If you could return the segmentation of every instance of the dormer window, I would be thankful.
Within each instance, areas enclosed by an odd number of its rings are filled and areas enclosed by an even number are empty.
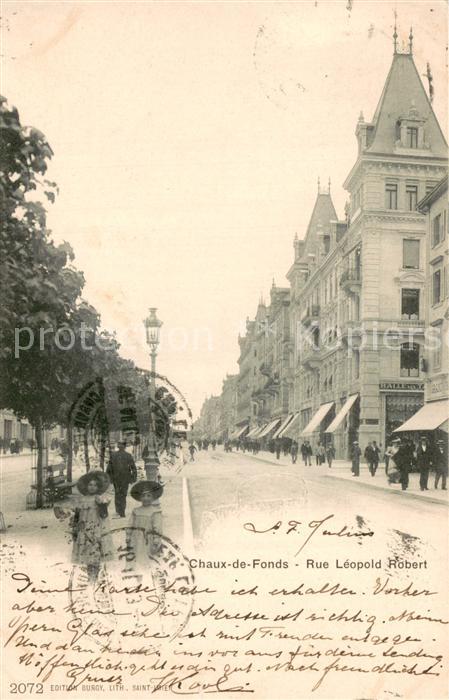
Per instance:
[[[407,127],[407,147],[410,148],[418,148],[418,128],[416,127]]]
[[[425,142],[424,125],[426,120],[419,113],[413,101],[412,100],[408,113],[399,117],[396,127],[396,149],[426,149],[430,146]]]

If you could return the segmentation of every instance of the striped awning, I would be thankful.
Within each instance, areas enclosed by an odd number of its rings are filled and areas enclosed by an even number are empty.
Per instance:
[[[259,438],[262,431],[264,431],[267,426],[267,424],[266,423],[261,426],[258,427],[256,431],[252,436],[254,438]]]
[[[336,431],[340,426],[354,404],[358,397],[358,394],[355,394],[348,397],[343,405],[340,409],[336,416],[324,432],[328,433],[332,433]]]
[[[261,430],[261,426],[256,426],[252,428],[246,437],[249,438],[255,437],[256,434]]]
[[[299,431],[300,413],[298,412],[293,415],[292,419],[289,423],[283,430],[280,436],[283,437],[288,437],[292,439],[297,439],[299,436]]]
[[[260,438],[265,437],[271,433],[275,428],[277,428],[281,421],[281,418],[276,418],[267,424],[263,430],[259,433],[258,437]]]
[[[237,430],[233,438],[233,439],[237,439],[243,436],[244,433],[249,429],[249,425],[247,424]]]
[[[274,440],[275,439],[282,436],[283,431],[285,430],[295,415],[291,412],[282,422],[273,435]]]
[[[321,423],[331,409],[334,405],[334,402],[329,402],[320,406],[308,424],[304,429],[300,435],[308,435],[314,432],[319,428]]]

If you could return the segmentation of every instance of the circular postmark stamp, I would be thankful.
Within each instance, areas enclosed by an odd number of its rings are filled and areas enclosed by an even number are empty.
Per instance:
[[[160,646],[173,640],[184,630],[190,618],[195,590],[195,580],[189,562],[177,544],[162,534],[157,552],[152,550],[148,536],[141,528],[120,526],[110,531],[114,544],[114,555],[112,560],[102,563],[94,581],[89,576],[86,567],[77,565],[72,568],[68,587],[69,599],[67,610],[72,617],[67,629],[78,639],[86,637],[100,646],[102,652],[134,653],[137,647],[145,647],[147,654],[156,653]],[[138,541],[143,543],[144,547],[139,547]]]
[[[79,393],[69,412],[68,421],[70,440],[69,450],[87,469],[105,469],[112,453],[119,442],[125,442],[137,464],[142,473],[150,466],[164,469],[164,480],[181,470],[186,461],[186,441],[193,424],[192,413],[184,395],[167,377],[136,368],[104,376],[88,383]]]

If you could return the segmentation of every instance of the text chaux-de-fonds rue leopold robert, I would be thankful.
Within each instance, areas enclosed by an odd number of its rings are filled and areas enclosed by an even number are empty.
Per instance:
[[[212,560],[197,558],[190,559],[190,565],[192,569],[244,569],[248,568],[257,569],[285,569],[295,566],[310,569],[331,569],[352,570],[375,569],[405,570],[428,569],[427,560],[421,560],[396,557],[357,560],[346,558],[336,558],[332,560],[322,560],[315,558],[308,558],[302,561],[288,561],[284,559],[270,560],[264,560],[257,558],[249,560],[236,559],[232,561],[218,560]]]

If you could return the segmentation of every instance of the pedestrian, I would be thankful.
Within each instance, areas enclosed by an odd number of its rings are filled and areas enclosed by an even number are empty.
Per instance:
[[[332,443],[327,444],[326,453],[326,457],[329,469],[330,468],[332,467],[332,463],[335,457],[335,449]]]
[[[320,462],[320,464],[324,464],[326,460],[326,450],[325,445],[320,443],[318,450],[319,454]]]
[[[392,456],[392,460],[395,464],[399,473],[399,481],[402,490],[407,490],[409,483],[410,457],[410,450],[408,445],[402,443],[400,438],[396,438],[393,443],[394,452]]]
[[[161,550],[162,544],[162,512],[159,500],[163,493],[163,486],[156,481],[144,480],[134,484],[131,489],[131,497],[140,502],[140,506],[133,509],[126,535],[127,550],[132,557],[130,569],[144,569],[149,566],[151,558]]]
[[[281,449],[281,442],[278,438],[275,442],[275,447],[276,459],[278,460],[280,459]]]
[[[351,456],[352,468],[351,466],[352,475],[358,477],[360,474],[360,464],[361,450],[358,441],[354,441],[352,447],[351,452]]]
[[[73,542],[72,553],[72,563],[86,566],[89,580],[92,584],[96,581],[103,562],[112,560],[114,556],[114,551],[108,515],[108,505],[111,499],[111,495],[106,493],[110,484],[108,476],[103,471],[94,471],[86,473],[78,480],[77,486],[80,496],[74,498],[73,514],[71,522]],[[54,513],[58,516],[58,511],[63,510],[57,508]]]
[[[290,451],[291,456],[292,464],[296,464],[297,460],[298,452],[298,445],[297,441],[293,440],[291,444]]]
[[[195,453],[197,450],[196,445],[195,447],[194,443],[190,443],[189,447],[190,459],[191,462],[195,461]]]
[[[118,443],[118,451],[112,452],[107,469],[107,473],[114,487],[115,495],[116,517],[125,517],[126,505],[126,501],[129,485],[137,480],[137,469],[133,457],[126,450],[126,443],[122,441]]]
[[[385,473],[388,477],[389,463],[394,451],[392,445],[388,445],[385,450],[384,455],[385,471]]]
[[[441,477],[443,491],[447,489],[448,461],[447,441],[441,439],[437,441],[434,453],[435,481],[434,484],[435,489],[438,489],[438,485]]]
[[[419,485],[421,491],[428,490],[428,481],[430,469],[433,463],[433,452],[430,447],[428,440],[425,436],[422,436],[416,452],[416,460],[420,475]]]
[[[375,440],[369,443],[365,450],[365,458],[366,458],[371,476],[374,477],[378,467],[380,454],[380,450]]]

